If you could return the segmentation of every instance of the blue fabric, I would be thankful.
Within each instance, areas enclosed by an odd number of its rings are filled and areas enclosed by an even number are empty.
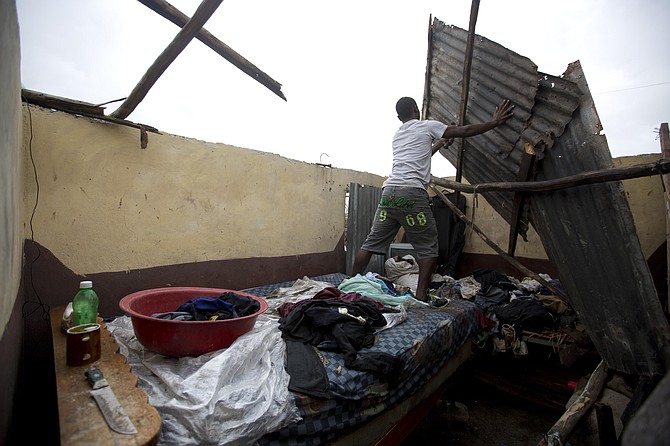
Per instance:
[[[194,320],[209,320],[213,318],[219,320],[236,318],[250,315],[256,312],[260,309],[260,304],[253,298],[232,292],[226,292],[216,297],[208,297],[198,296],[180,305],[175,312],[187,312],[193,315]]]

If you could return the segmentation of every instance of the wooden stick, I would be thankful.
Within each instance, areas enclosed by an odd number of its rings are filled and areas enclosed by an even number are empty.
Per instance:
[[[223,0],[203,0],[193,16],[180,31],[166,49],[161,53],[136,86],[131,93],[118,109],[110,115],[115,118],[125,119],[137,106],[144,98],[150,89],[162,74],[190,42],[211,16],[216,10]]]
[[[514,193],[514,201],[512,213],[512,223],[510,229],[508,247],[508,254],[514,257],[517,243],[518,231],[519,222],[522,216],[524,203],[527,199],[527,193],[519,192]],[[524,154],[521,161],[517,175],[517,180],[525,182],[531,179],[533,172],[536,159],[536,154],[532,145],[527,142],[524,147]]]
[[[558,179],[541,181],[513,182],[482,183],[473,185],[431,177],[431,182],[443,187],[468,193],[498,191],[509,191],[546,192],[589,184],[628,179],[670,173],[670,159],[661,159],[652,163],[644,163],[621,168],[612,168],[582,173]]]
[[[572,432],[577,424],[597,400],[605,384],[608,373],[607,367],[604,361],[601,361],[590,377],[580,396],[576,399],[566,411],[538,443],[538,446],[556,446],[564,444],[565,440]]]
[[[478,16],[479,0],[472,0],[471,6],[469,26],[466,45],[465,56],[463,71],[463,80],[461,92],[459,119],[459,125],[465,125],[469,91],[475,35],[475,28]],[[460,183],[462,174],[464,138],[460,138],[459,143],[456,165],[456,181]],[[458,202],[458,190],[456,196],[456,202]]]
[[[670,176],[664,174],[663,179],[664,188],[666,219],[666,260],[668,269],[667,273],[670,273]],[[670,161],[670,135],[668,123],[662,123],[659,130],[659,134],[660,138],[662,155],[664,160]],[[670,313],[670,282],[666,288],[666,296],[665,309],[666,313]],[[665,277],[670,277],[669,275]]]
[[[527,268],[514,258],[510,256],[501,248],[492,241],[463,213],[440,191],[431,184],[430,187],[440,198],[444,203],[448,205],[453,212],[479,235],[482,240],[493,249],[502,257],[525,275],[533,278],[550,290],[556,295],[569,302],[567,296],[560,290],[555,287],[540,276]]]
[[[281,91],[281,84],[273,79],[227,45],[214,36],[202,27],[197,33],[195,37],[249,76],[263,85],[282,99],[286,101],[286,98]],[[184,27],[189,18],[175,7],[163,0],[137,0],[160,15],[180,27]]]

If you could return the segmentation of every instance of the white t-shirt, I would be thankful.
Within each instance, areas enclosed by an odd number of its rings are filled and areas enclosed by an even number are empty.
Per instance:
[[[403,123],[394,136],[392,141],[393,157],[393,164],[391,173],[382,186],[400,186],[426,188],[430,180],[430,175],[433,143],[441,138],[447,127],[444,123],[432,120],[418,120],[414,119]]]

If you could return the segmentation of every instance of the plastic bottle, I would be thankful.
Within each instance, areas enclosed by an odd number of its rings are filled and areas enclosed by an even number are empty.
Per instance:
[[[79,290],[75,296],[72,302],[73,311],[72,316],[72,326],[91,323],[96,323],[97,319],[99,300],[97,295],[92,288],[92,281],[81,281]]]

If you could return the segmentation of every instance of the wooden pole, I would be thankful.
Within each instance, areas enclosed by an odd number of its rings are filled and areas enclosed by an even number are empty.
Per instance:
[[[514,257],[516,248],[519,222],[523,213],[524,204],[527,199],[527,193],[520,192],[516,192],[514,196],[514,202],[512,212],[512,220],[510,225],[510,229],[508,247],[508,254]],[[524,154],[522,158],[516,180],[524,182],[530,180],[533,174],[534,166],[536,158],[536,154],[532,145],[527,142],[524,147]]]
[[[136,86],[131,93],[118,109],[111,114],[112,118],[125,119],[137,106],[144,98],[150,89],[162,74],[190,42],[211,16],[216,10],[223,0],[203,0],[193,16],[180,31],[166,49],[161,53]]]
[[[550,290],[556,295],[560,297],[569,303],[569,300],[563,292],[548,282],[538,274],[530,270],[514,258],[508,255],[503,249],[498,246],[491,240],[464,214],[440,191],[431,184],[430,187],[440,198],[454,213],[458,217],[474,230],[483,241],[493,249],[502,257],[525,275],[533,278]]]
[[[606,382],[608,371],[605,362],[601,361],[590,377],[584,389],[580,395],[559,419],[549,430],[545,436],[538,442],[538,446],[556,446],[563,445],[578,423],[581,419],[589,410],[597,400]]]
[[[612,168],[582,173],[558,179],[541,181],[511,182],[483,183],[472,185],[431,177],[431,182],[437,185],[462,192],[472,193],[476,192],[505,191],[546,192],[574,187],[589,184],[620,180],[630,179],[661,174],[670,174],[670,158],[668,159],[660,159],[656,162],[639,164],[622,168]]]
[[[665,198],[666,222],[666,296],[665,309],[666,313],[670,313],[670,239],[670,176],[667,172],[663,175],[663,179]],[[660,136],[662,156],[665,161],[670,161],[670,137],[668,123],[662,123],[660,127]]]
[[[263,85],[282,99],[287,100],[281,90],[281,84],[273,79],[227,45],[218,39],[205,29],[201,28],[197,33],[195,37],[249,76]],[[190,19],[175,7],[163,0],[138,0],[138,1],[178,26],[183,28]]]
[[[471,6],[470,18],[463,72],[463,78],[459,117],[459,125],[465,125],[468,100],[472,61],[475,31],[475,27],[478,15],[479,4],[479,0],[473,0]],[[461,137],[457,154],[456,171],[456,181],[460,182],[462,177],[463,151],[464,141]],[[458,202],[458,195],[457,193],[455,201]]]

